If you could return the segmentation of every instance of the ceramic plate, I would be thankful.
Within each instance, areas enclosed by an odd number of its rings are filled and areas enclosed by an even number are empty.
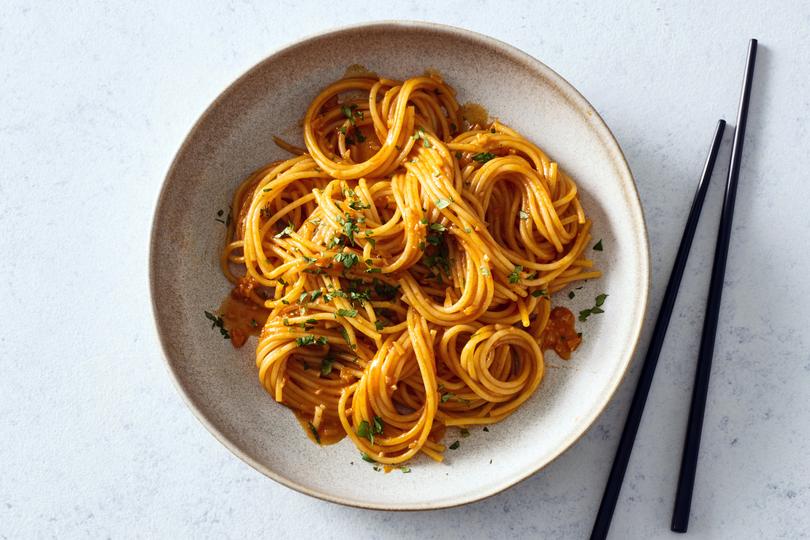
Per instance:
[[[170,373],[191,409],[216,438],[247,463],[276,481],[304,493],[343,504],[380,509],[433,509],[468,503],[499,492],[538,471],[572,445],[586,431],[607,404],[626,371],[638,339],[647,300],[649,265],[645,224],[631,172],[614,137],[591,105],[566,81],[542,63],[509,45],[469,31],[431,24],[395,22],[352,27],[315,36],[280,50],[247,72],[219,96],[190,131],[167,174],[155,213],[151,241],[150,280],[155,319]],[[359,64],[388,77],[403,78],[436,68],[458,92],[459,102],[483,103],[491,114],[536,142],[578,182],[585,209],[594,222],[593,240],[601,239],[605,251],[591,253],[605,277],[587,284],[569,300],[567,290],[555,295],[556,302],[577,311],[593,305],[595,295],[606,292],[605,313],[578,324],[585,340],[568,363],[548,352],[546,376],[535,395],[513,415],[485,432],[477,428],[440,464],[423,457],[411,464],[411,474],[375,472],[348,440],[323,448],[310,443],[289,410],[274,402],[259,383],[253,353],[256,338],[237,351],[208,322],[203,311],[216,309],[230,288],[217,266],[225,227],[216,220],[219,209],[227,209],[234,189],[249,172],[270,161],[288,157],[270,141],[273,134],[302,145],[300,121],[310,101],[322,87],[342,76],[350,64]],[[457,430],[448,430],[448,443],[457,438]]]

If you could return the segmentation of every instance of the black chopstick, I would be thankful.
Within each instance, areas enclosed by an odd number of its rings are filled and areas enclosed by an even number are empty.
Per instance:
[[[726,123],[721,118],[718,122],[694,198],[656,322],[649,346],[618,447],[591,535],[592,540],[606,538],[643,413],[659,357],[672,313],[687,260],[724,131]]]
[[[757,40],[751,39],[749,46],[744,77],[732,147],[730,162],[710,283],[691,404],[686,433],[680,473],[671,526],[673,532],[687,532],[703,422],[719,313],[737,189],[757,47]]]

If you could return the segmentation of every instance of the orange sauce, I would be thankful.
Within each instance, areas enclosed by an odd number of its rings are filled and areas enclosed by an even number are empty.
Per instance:
[[[552,349],[562,358],[566,360],[570,358],[572,352],[580,345],[582,338],[577,333],[575,327],[575,318],[573,313],[569,309],[562,307],[555,307],[551,312],[547,325],[543,332],[542,350]]]
[[[305,432],[308,438],[316,444],[327,445],[335,444],[345,438],[346,433],[342,425],[338,419],[330,420],[322,418],[320,424],[316,430],[309,418],[299,411],[293,411],[296,418]],[[317,439],[314,432],[317,432]]]
[[[377,78],[378,77],[377,73],[372,71],[368,69],[364,66],[360,64],[350,64],[346,69],[344,73],[343,78],[367,77]]]
[[[460,114],[465,121],[469,123],[470,126],[476,126],[483,127],[489,125],[489,112],[482,106],[475,103],[466,103],[460,107]]]
[[[428,439],[435,443],[439,443],[443,440],[446,433],[446,426],[442,423],[438,422],[434,422],[433,428],[428,436]]]
[[[252,285],[243,281],[223,300],[218,312],[223,321],[225,327],[230,334],[232,345],[236,348],[242,347],[250,335],[259,335],[269,315],[269,311],[247,298],[252,290]]]
[[[363,142],[357,142],[349,147],[352,159],[356,162],[366,161],[372,157],[380,150],[381,146],[372,125],[357,126],[353,131],[359,131],[364,138]],[[350,135],[356,137],[354,133]]]

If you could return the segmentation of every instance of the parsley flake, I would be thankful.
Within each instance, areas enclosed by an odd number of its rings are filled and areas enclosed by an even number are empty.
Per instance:
[[[308,422],[308,425],[311,432],[317,443],[320,445],[321,443],[320,437],[318,431],[315,427],[311,422]]]
[[[481,163],[485,163],[495,158],[496,156],[489,152],[482,152],[484,153],[479,153],[472,156],[472,159]]]
[[[321,362],[320,372],[321,376],[328,376],[332,372],[334,359],[330,357],[324,357]]]
[[[358,263],[359,259],[355,253],[350,253],[342,252],[337,254],[333,257],[335,261],[342,264],[344,268],[348,270],[353,266]]]
[[[296,343],[299,347],[303,346],[314,345],[318,345],[320,346],[327,345],[328,341],[326,337],[322,336],[316,336],[311,334],[296,338]]]
[[[374,444],[374,432],[371,426],[367,420],[361,421],[356,430],[356,433],[359,437],[366,438],[370,441],[371,444]]]
[[[218,316],[208,311],[204,311],[206,318],[212,322],[211,328],[219,328],[221,334],[224,339],[231,339],[230,333],[225,327],[224,322],[221,316]]]
[[[520,265],[516,265],[513,271],[509,274],[508,279],[510,284],[515,284],[519,283],[521,278],[520,273],[524,268]]]
[[[288,224],[284,229],[274,236],[274,238],[279,239],[290,235],[294,230],[292,223],[288,223]]]

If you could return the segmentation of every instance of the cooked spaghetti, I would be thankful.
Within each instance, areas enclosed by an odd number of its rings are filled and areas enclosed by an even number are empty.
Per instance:
[[[534,394],[544,375],[543,349],[552,348],[565,358],[580,342],[569,311],[556,307],[552,316],[550,295],[572,282],[600,276],[583,253],[589,238],[590,223],[580,203],[576,184],[532,142],[500,122],[464,118],[452,88],[434,74],[397,81],[369,74],[341,79],[324,89],[309,106],[303,122],[304,149],[276,140],[296,157],[268,164],[247,177],[234,194],[226,246],[221,257],[222,270],[235,287],[230,302],[250,315],[250,325],[223,313],[235,346],[241,346],[253,328],[260,333],[255,355],[261,382],[273,398],[293,410],[312,440],[324,445],[348,436],[368,460],[388,466],[401,464],[421,453],[441,462],[445,448],[441,442],[447,426],[488,425],[503,420]]]

